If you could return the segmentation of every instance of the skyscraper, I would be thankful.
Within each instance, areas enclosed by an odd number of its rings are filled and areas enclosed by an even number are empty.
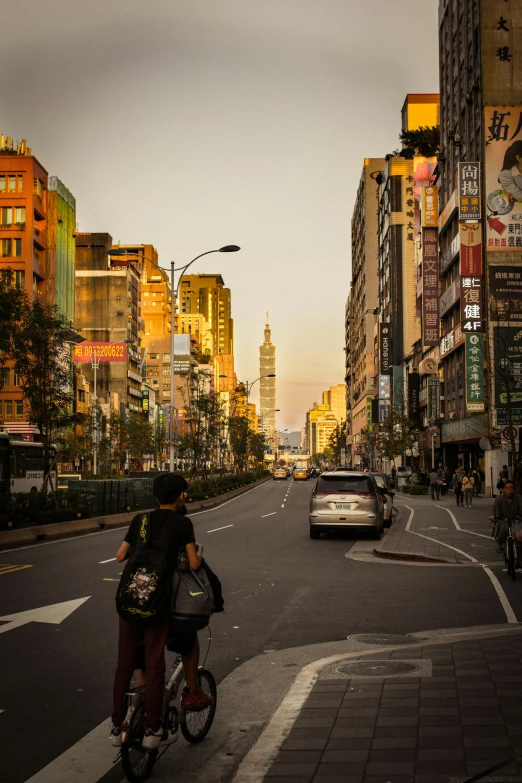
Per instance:
[[[271,375],[275,376],[276,360],[276,349],[271,340],[271,332],[268,321],[268,312],[264,334],[264,342],[260,347],[260,412],[262,424],[262,429],[268,441],[270,442],[276,430],[276,377],[269,378],[265,376]]]

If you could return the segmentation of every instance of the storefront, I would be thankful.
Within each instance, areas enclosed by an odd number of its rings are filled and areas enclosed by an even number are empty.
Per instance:
[[[487,428],[485,413],[442,424],[442,452],[444,465],[452,472],[458,467],[468,470],[479,467],[484,471],[484,453],[479,445],[479,440],[487,434]]]

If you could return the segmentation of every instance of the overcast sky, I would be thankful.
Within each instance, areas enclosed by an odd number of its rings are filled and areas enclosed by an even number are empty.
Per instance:
[[[398,147],[401,107],[407,92],[438,92],[437,0],[66,0],[27,1],[20,14],[12,4],[3,15],[0,54],[0,133],[26,140],[49,173],[58,175],[76,197],[80,231],[106,231],[123,243],[154,243],[165,266],[173,259],[181,265],[204,251],[232,242],[242,246],[241,254],[205,258],[193,271],[220,272],[231,289],[236,340],[236,371],[242,381],[258,378],[258,348],[263,339],[265,312],[269,311],[274,343],[277,347],[277,400],[280,428],[298,429],[304,422],[305,411],[328,385],[344,382],[344,308],[350,280],[350,220],[364,156],[380,156]]]

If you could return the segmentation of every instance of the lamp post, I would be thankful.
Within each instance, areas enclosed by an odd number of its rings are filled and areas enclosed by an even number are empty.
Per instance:
[[[170,356],[171,360],[170,381],[170,405],[171,413],[170,417],[169,438],[170,443],[169,454],[169,466],[170,472],[174,472],[174,454],[175,450],[174,441],[174,421],[175,399],[174,377],[175,349],[175,325],[174,296],[178,302],[181,280],[187,269],[196,261],[206,255],[218,252],[223,253],[237,252],[241,248],[236,245],[227,245],[220,248],[204,252],[192,259],[189,263],[182,267],[175,269],[175,262],[171,261],[170,279],[171,293],[171,316],[170,320],[171,332],[171,345]],[[144,259],[166,274],[167,270],[160,266],[153,260],[137,253],[118,248],[109,252],[109,255],[120,256],[132,256]],[[180,273],[176,288],[175,285],[175,272]]]

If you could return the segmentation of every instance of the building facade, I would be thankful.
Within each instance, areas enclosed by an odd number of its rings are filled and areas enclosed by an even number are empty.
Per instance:
[[[195,275],[185,275],[181,280],[179,298],[178,316],[180,320],[186,314],[198,314],[204,316],[212,344],[210,355],[215,356],[220,354],[229,355],[234,355],[234,326],[231,311],[231,294],[230,289],[225,287],[223,277],[219,274],[199,274]]]

